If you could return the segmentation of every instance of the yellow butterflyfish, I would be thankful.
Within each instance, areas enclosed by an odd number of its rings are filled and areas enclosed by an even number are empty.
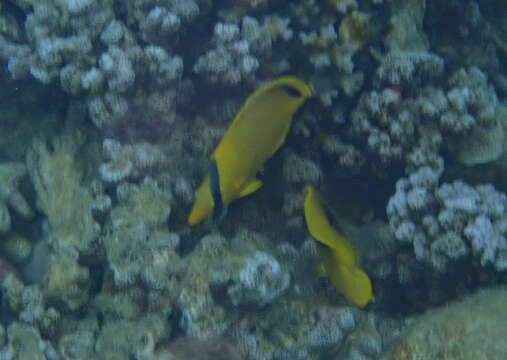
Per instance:
[[[306,196],[304,202],[304,210],[307,227],[311,235],[320,243],[319,250],[322,261],[322,268],[325,274],[340,293],[351,303],[359,307],[364,307],[369,303],[375,301],[371,282],[367,274],[360,268],[358,252],[351,242],[342,234],[332,227],[326,215],[320,196],[312,186],[308,186]]]
[[[194,203],[188,218],[188,223],[194,225],[199,223],[214,213],[220,213],[228,204],[237,199],[255,192],[262,186],[262,182],[256,177],[263,165],[279,148],[283,143],[289,131],[294,113],[299,109],[312,94],[311,87],[303,80],[290,76],[284,76],[276,79],[261,86],[251,95],[247,99],[239,111],[212,155],[210,170],[195,193]]]

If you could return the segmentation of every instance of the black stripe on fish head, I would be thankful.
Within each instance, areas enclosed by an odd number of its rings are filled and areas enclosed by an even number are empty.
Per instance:
[[[280,85],[281,89],[291,97],[295,98],[299,98],[303,97],[303,94],[296,88],[290,85]]]

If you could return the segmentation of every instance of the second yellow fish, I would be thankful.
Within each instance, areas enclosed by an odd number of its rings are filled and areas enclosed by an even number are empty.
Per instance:
[[[319,250],[322,263],[322,267],[326,275],[331,281],[338,291],[350,302],[359,307],[364,307],[369,303],[374,301],[374,298],[371,281],[368,276],[360,267],[359,255],[357,250],[347,238],[332,227],[326,215],[320,196],[312,186],[308,186],[306,196],[304,202],[304,211],[307,227],[310,233],[319,243]]]
[[[212,155],[210,170],[196,191],[194,203],[188,218],[188,224],[194,225],[199,223],[214,213],[220,213],[231,202],[256,191],[262,186],[262,182],[256,177],[262,166],[279,148],[283,143],[289,131],[294,113],[299,109],[312,94],[311,87],[301,79],[290,76],[285,76],[274,80],[265,84],[256,90],[246,101],[234,119],[231,125]]]

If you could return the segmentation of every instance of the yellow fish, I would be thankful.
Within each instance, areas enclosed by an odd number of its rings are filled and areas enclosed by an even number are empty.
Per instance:
[[[312,94],[311,86],[296,77],[286,76],[271,81],[258,88],[246,101],[235,117],[231,125],[212,155],[210,170],[196,191],[194,203],[188,218],[188,224],[194,225],[199,223],[215,212],[219,214],[234,200],[253,193],[262,186],[262,182],[256,177],[262,166],[279,148],[283,143],[288,133],[294,113],[299,109]]]
[[[358,252],[345,236],[332,227],[325,213],[320,196],[312,186],[308,186],[306,196],[304,202],[304,210],[307,227],[311,235],[320,243],[319,250],[322,260],[322,266],[325,273],[339,292],[351,303],[359,307],[364,307],[369,303],[375,301],[371,282],[367,274],[360,268]]]

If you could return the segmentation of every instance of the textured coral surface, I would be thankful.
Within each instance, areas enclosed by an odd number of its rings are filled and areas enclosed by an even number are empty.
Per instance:
[[[424,360],[428,359],[443,360],[455,360],[482,359],[486,360],[501,359],[507,357],[507,344],[501,339],[507,328],[507,316],[505,305],[507,294],[504,288],[497,289],[486,289],[461,301],[450,304],[444,308],[438,308],[409,321],[406,332],[381,359],[406,360]]]

